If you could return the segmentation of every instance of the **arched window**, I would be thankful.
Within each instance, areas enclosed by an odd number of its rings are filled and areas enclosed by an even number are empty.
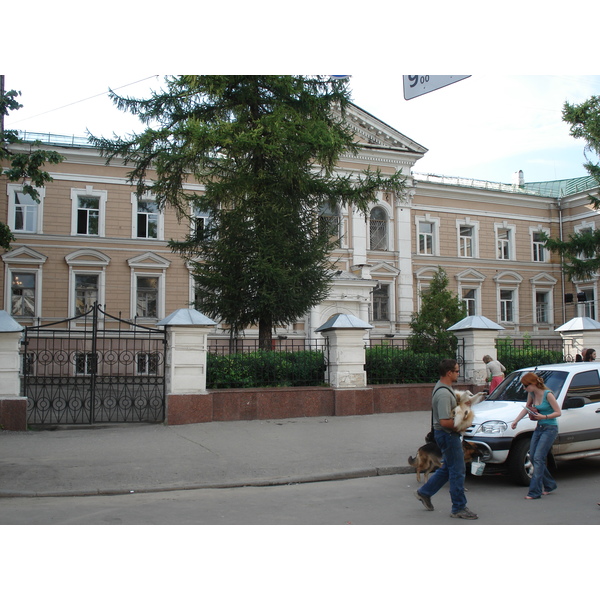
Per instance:
[[[333,208],[326,204],[321,206],[319,213],[319,229],[322,231],[328,231],[329,236],[337,239],[341,237],[341,219],[339,210],[337,206]]]
[[[370,250],[388,250],[387,219],[387,212],[381,207],[374,207],[371,212],[369,225],[370,233]]]

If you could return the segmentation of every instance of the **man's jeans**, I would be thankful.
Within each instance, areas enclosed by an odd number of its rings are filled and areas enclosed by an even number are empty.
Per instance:
[[[465,467],[461,436],[455,433],[450,434],[442,430],[435,430],[434,434],[436,442],[442,451],[443,459],[443,464],[418,491],[422,495],[430,497],[436,494],[449,480],[452,505],[452,513],[458,512],[465,508],[467,503],[464,491]]]
[[[551,475],[546,465],[547,456],[558,433],[558,427],[555,425],[547,425],[539,422],[534,432],[531,439],[529,452],[534,468],[533,476],[530,483],[528,496],[535,498],[539,498],[543,491],[550,492],[557,488],[557,483]]]

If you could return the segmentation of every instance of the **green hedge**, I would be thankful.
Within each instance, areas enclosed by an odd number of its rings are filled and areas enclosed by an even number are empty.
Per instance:
[[[504,348],[500,347],[497,351],[498,360],[505,366],[507,374],[519,369],[527,367],[531,367],[539,365],[560,363],[565,362],[562,351],[531,348],[526,348],[512,347]]]
[[[432,383],[439,379],[438,368],[442,359],[447,357],[436,353],[416,353],[409,350],[382,345],[366,348],[366,358],[365,369],[367,373],[367,384],[373,385],[378,384]]]
[[[319,351],[280,352],[259,350],[254,352],[223,355],[209,353],[207,359],[207,389],[230,388],[276,387],[313,386],[325,385],[325,376],[326,365],[324,353]]]

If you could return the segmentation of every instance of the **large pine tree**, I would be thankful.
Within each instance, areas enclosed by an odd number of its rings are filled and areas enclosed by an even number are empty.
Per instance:
[[[112,96],[117,106],[138,116],[148,127],[142,134],[112,140],[91,138],[109,160],[120,155],[134,167],[129,176],[140,194],[151,191],[160,206],[173,206],[181,217],[189,218],[193,208],[209,215],[204,227],[198,228],[184,240],[171,241],[171,246],[192,262],[199,291],[197,309],[227,324],[234,335],[245,328],[258,325],[260,346],[270,349],[273,327],[293,323],[326,297],[330,286],[329,257],[332,247],[331,229],[318,227],[319,207],[346,204],[365,212],[379,189],[401,193],[405,178],[399,173],[388,178],[373,170],[357,175],[335,173],[335,168],[342,153],[356,153],[358,147],[343,116],[351,98],[347,82],[323,77],[285,76],[179,76],[165,79],[166,88],[144,100]],[[206,187],[203,193],[192,193],[184,187],[188,181],[198,181]],[[149,182],[151,169],[157,174]]]

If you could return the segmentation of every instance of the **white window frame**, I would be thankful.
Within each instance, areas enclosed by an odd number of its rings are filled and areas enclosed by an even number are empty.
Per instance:
[[[388,322],[392,319],[390,317],[391,313],[391,304],[390,291],[393,289],[392,282],[380,282],[377,288],[373,290],[372,299],[372,317],[373,321],[384,322]],[[387,314],[387,318],[376,318],[375,313],[375,293],[376,289],[383,290],[384,288],[387,292],[387,306],[384,308]]]
[[[517,288],[514,288],[502,286],[498,290],[498,309],[499,323],[507,323],[514,324],[518,323],[517,308],[518,307]],[[510,298],[511,305],[512,319],[503,318],[503,303],[510,302],[507,300],[502,300],[502,292],[511,292],[511,300]]]
[[[539,263],[544,263],[548,262],[549,254],[550,254],[545,247],[544,242],[534,240],[535,234],[544,233],[550,236],[550,230],[546,228],[538,227],[530,227],[529,230],[531,242],[531,261]],[[542,258],[539,257],[541,253]]]
[[[479,287],[464,285],[466,286],[460,286],[460,297],[467,310],[467,316],[472,316],[476,315],[481,314],[479,309],[480,303],[480,291]],[[465,299],[465,292],[474,292],[474,297],[471,299]],[[469,305],[472,304],[473,308],[473,312],[469,311]]]
[[[389,231],[390,215],[384,206],[380,205],[374,205],[369,212],[369,226],[368,230],[369,238],[369,250],[376,251],[386,251],[390,250],[390,238]],[[378,222],[383,222],[384,231],[382,247],[374,248],[373,245],[371,236],[372,230],[371,226],[372,214],[376,210],[380,211],[384,214],[384,219],[377,219]]]
[[[17,319],[29,319],[41,316],[40,305],[41,307],[41,288],[42,272],[41,268],[28,268],[8,267],[6,270],[6,300],[5,305],[9,314]],[[34,311],[33,315],[19,315],[12,312],[13,305],[12,298],[13,300],[12,287],[13,275],[17,273],[31,275],[34,277],[34,293],[33,297],[34,307]]]
[[[593,233],[595,230],[595,223],[592,223],[584,221],[574,227],[574,234],[582,234],[585,230],[589,230]],[[578,259],[585,260],[589,258],[593,258],[593,256],[588,256],[583,253],[578,253]]]
[[[96,190],[91,186],[87,186],[83,189],[71,188],[71,202],[72,206],[71,213],[71,236],[98,237],[105,237],[106,210],[107,194],[107,190]],[[78,223],[79,201],[79,197],[93,197],[98,198],[99,202],[98,213],[98,234],[82,233],[78,233]]]
[[[595,283],[577,285],[576,293],[582,292],[586,292],[586,301],[582,303],[577,302],[577,310],[578,316],[591,318],[595,320],[597,319],[596,301],[597,297],[597,284]],[[592,298],[589,298],[591,294]]]
[[[165,317],[165,283],[166,275],[164,271],[148,271],[141,269],[132,269],[131,274],[131,288],[132,292],[130,310],[131,318],[144,322],[154,322]],[[157,315],[154,317],[143,317],[137,315],[138,285],[138,278],[143,277],[151,278],[155,277],[158,279],[157,300]]]
[[[72,317],[82,317],[76,314],[77,306],[76,278],[80,275],[85,276],[98,276],[97,301],[99,304],[104,305],[104,293],[105,289],[104,278],[104,270],[96,270],[78,269],[76,268],[71,270],[70,275],[69,311],[69,315]]]
[[[7,224],[11,231],[16,234],[39,234],[43,233],[43,210],[45,194],[45,188],[35,188],[39,194],[39,203],[35,203],[35,225],[31,230],[27,229],[16,229],[15,223],[16,203],[16,193],[23,193],[23,185],[7,183],[8,207],[8,219]]]
[[[472,222],[468,216],[465,220],[456,220],[457,240],[457,254],[459,258],[464,258],[468,259],[473,258],[479,258],[479,222]],[[469,239],[471,240],[471,254],[469,255],[463,252],[464,248],[463,240],[467,238],[461,235],[461,227],[467,227],[471,228],[472,234]]]
[[[512,261],[516,260],[516,247],[515,245],[516,229],[515,225],[509,225],[506,221],[502,223],[494,223],[495,239],[495,259],[503,261]],[[508,256],[507,257],[501,256],[505,252],[500,253],[500,244],[501,240],[499,236],[501,230],[506,230],[508,233],[508,239],[505,244],[503,239],[502,246],[506,248]]]
[[[164,212],[157,207],[157,213],[142,213],[145,214],[157,214],[157,237],[138,236],[138,197],[137,193],[131,193],[132,213],[132,238],[140,240],[156,240],[160,241],[164,240]],[[147,193],[141,197],[141,202],[156,202],[154,195]]]
[[[423,216],[415,216],[416,238],[416,253],[420,256],[439,256],[440,250],[439,251],[440,244],[439,235],[440,219],[427,214]],[[421,235],[431,236],[431,246],[432,252],[421,252]],[[431,233],[425,233],[421,234],[420,229],[421,223],[427,223],[432,225]]]

